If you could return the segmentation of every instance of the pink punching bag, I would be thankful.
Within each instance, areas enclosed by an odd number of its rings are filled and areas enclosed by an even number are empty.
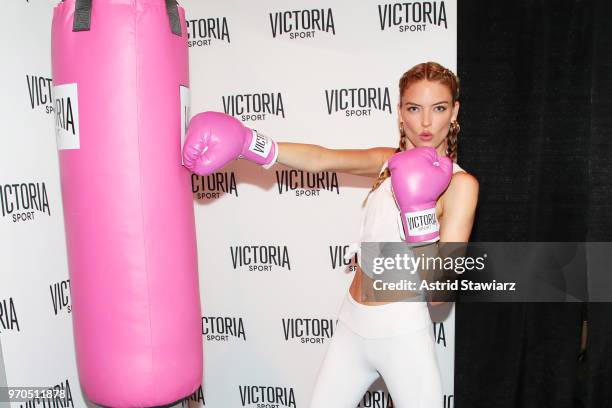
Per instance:
[[[88,398],[99,405],[114,407],[144,407],[170,404],[194,392],[202,382],[202,335],[194,216],[189,173],[181,164],[182,136],[188,113],[188,51],[184,10],[173,0],[66,0],[55,6],[52,25],[52,61],[53,93],[72,303],[74,336],[80,382]]]

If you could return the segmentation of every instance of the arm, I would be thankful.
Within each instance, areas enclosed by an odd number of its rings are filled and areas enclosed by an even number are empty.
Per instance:
[[[437,249],[438,255],[442,257],[451,256],[463,256],[465,249],[453,243],[467,243],[472,229],[473,225],[479,190],[479,184],[475,177],[467,173],[462,172],[454,174],[449,186],[443,196],[443,213],[439,220],[440,226],[440,241]],[[442,304],[446,302],[429,302],[433,306]],[[451,243],[446,247],[443,243]]]
[[[385,161],[395,152],[395,148],[385,147],[381,147],[366,149],[330,149],[320,146],[311,144],[291,143],[278,143],[279,149],[277,162],[297,169],[311,172],[330,171],[335,171],[357,175],[374,177],[378,176],[380,169]]]
[[[443,195],[443,214],[440,218],[440,242],[468,242],[473,225],[479,190],[479,184],[475,177],[467,173],[461,172],[454,175],[447,190]]]
[[[239,121],[231,116],[218,112],[203,112],[196,115],[191,119],[183,148],[183,161],[186,168],[199,175],[211,174],[231,161],[239,158],[243,158],[268,168],[276,162],[298,169],[312,172],[335,171],[365,176],[377,176],[385,160],[394,153],[394,148],[380,148],[346,150],[328,149],[314,144],[279,143],[245,126]]]

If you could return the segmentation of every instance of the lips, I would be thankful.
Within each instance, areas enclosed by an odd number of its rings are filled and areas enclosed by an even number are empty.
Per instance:
[[[423,141],[429,141],[433,138],[433,134],[428,132],[423,132],[418,135],[418,137]]]

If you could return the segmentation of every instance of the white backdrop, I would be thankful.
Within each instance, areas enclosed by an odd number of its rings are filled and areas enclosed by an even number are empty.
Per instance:
[[[327,172],[316,175],[293,171],[279,164],[268,171],[246,162],[236,162],[210,177],[192,177],[196,216],[203,317],[205,368],[203,389],[182,405],[222,408],[258,406],[249,397],[263,397],[270,407],[283,401],[266,401],[260,387],[279,387],[297,408],[306,406],[341,303],[353,275],[352,267],[339,262],[347,245],[358,239],[361,203],[374,179]],[[433,60],[456,70],[456,1],[389,3],[368,0],[282,1],[267,0],[262,2],[193,0],[181,0],[187,16],[190,42],[191,113],[207,110],[226,111],[276,140],[319,144],[331,148],[362,148],[397,145],[396,106],[398,95],[397,83],[402,73],[419,62]],[[63,406],[85,406],[77,376],[71,329],[69,287],[57,154],[51,105],[50,28],[54,1],[9,0],[0,16],[2,63],[0,110],[2,116],[0,150],[0,357],[0,382],[5,371],[7,385],[60,386],[70,391],[71,398]],[[437,310],[435,319],[446,319],[435,325],[438,353],[444,381],[445,407],[453,407],[453,366],[454,316],[450,310]],[[391,407],[383,381],[377,381],[359,404],[363,407]],[[252,255],[275,252],[280,260],[254,260]],[[13,406],[41,406],[41,400]]]

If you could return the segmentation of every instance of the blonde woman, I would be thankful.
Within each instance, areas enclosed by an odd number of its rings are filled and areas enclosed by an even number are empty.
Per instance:
[[[337,150],[309,144],[278,143],[245,127],[237,120],[221,113],[209,112],[197,115],[191,121],[183,152],[185,166],[201,175],[210,174],[235,158],[244,158],[266,167],[278,162],[296,169],[312,172],[335,171],[376,178],[365,202],[365,212],[361,230],[360,242],[467,242],[472,228],[478,196],[478,181],[456,164],[458,136],[459,90],[458,78],[449,70],[434,62],[426,62],[415,66],[403,74],[399,82],[398,123],[400,137],[398,147],[381,147],[353,150]],[[367,289],[372,278],[358,268],[340,311],[336,329],[319,372],[310,404],[310,408],[354,408],[372,383],[381,375],[397,408],[438,408],[443,405],[440,374],[436,358],[427,302],[387,301],[374,300]],[[401,214],[402,226],[398,227],[398,214]]]

